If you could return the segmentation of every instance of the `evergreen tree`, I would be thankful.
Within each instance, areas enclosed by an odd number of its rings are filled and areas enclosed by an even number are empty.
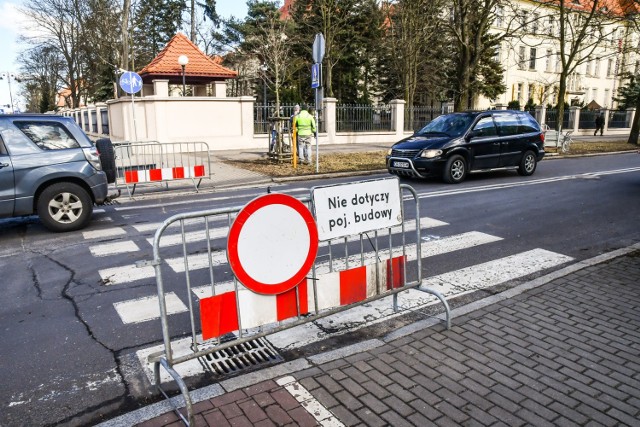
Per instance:
[[[299,80],[309,82],[309,71],[312,61],[311,50],[316,33],[322,33],[325,39],[325,55],[323,63],[323,82],[326,97],[340,96],[342,102],[355,101],[359,96],[358,86],[363,74],[362,66],[365,62],[366,53],[372,51],[365,49],[365,44],[371,46],[372,42],[369,36],[376,33],[382,23],[381,15],[372,15],[375,11],[370,0],[297,0],[293,5],[291,14],[295,25],[295,35],[292,39],[297,58],[304,64],[301,68],[307,77]],[[368,63],[368,71],[372,73],[373,67]],[[378,36],[382,33],[378,33],[374,41],[379,41]]]
[[[135,9],[133,18],[134,26],[132,46],[134,61],[133,69],[141,69],[153,60],[173,36],[177,33],[182,21],[182,15],[186,8],[185,0],[147,0],[139,3]]]
[[[618,88],[618,95],[614,100],[619,103],[619,109],[624,110],[630,108],[635,108],[637,104],[640,99],[640,83],[636,75],[629,73],[624,76],[628,80],[626,84]]]

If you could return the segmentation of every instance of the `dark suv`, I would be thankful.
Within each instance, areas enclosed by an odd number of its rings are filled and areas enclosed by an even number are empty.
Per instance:
[[[71,231],[84,227],[90,219],[94,204],[101,204],[108,199],[108,186],[106,174],[102,169],[98,152],[92,143],[80,128],[70,118],[48,115],[0,115],[0,218],[25,215],[38,214],[43,224],[52,231]]]
[[[483,171],[501,168],[517,168],[519,174],[525,176],[533,174],[539,161],[544,157],[544,134],[536,120],[526,112],[507,110],[493,110],[481,112],[468,112],[447,114],[438,117],[413,135],[393,145],[389,151],[386,161],[389,172],[396,175],[418,177],[441,176],[446,183],[461,183],[469,171]]]

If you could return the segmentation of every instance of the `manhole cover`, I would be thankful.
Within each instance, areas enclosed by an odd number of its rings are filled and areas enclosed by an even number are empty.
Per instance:
[[[269,342],[263,337],[258,339],[249,341],[221,350],[206,355],[200,358],[201,362],[213,373],[220,376],[236,373],[242,370],[265,364],[270,364],[283,361],[283,359]]]

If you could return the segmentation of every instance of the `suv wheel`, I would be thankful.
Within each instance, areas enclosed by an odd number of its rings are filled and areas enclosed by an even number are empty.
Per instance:
[[[535,172],[537,164],[537,160],[535,154],[531,151],[526,151],[523,156],[518,169],[518,173],[523,176],[530,176]]]
[[[106,138],[101,138],[96,141],[96,147],[99,153],[100,161],[102,168],[106,175],[108,183],[114,183],[116,178],[116,170],[115,155],[113,145],[110,139]]]
[[[460,155],[452,155],[448,160],[445,167],[443,175],[443,179],[445,182],[453,184],[462,182],[465,179],[467,171],[467,165],[465,159]]]
[[[38,214],[45,227],[52,231],[60,232],[77,230],[86,226],[90,218],[93,208],[92,200],[87,191],[77,184],[60,182],[53,184],[45,188],[37,199],[37,208]]]

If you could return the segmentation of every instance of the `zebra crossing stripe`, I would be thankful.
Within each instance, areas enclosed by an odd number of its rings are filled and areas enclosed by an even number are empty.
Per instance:
[[[97,245],[89,247],[91,254],[96,257],[101,257],[123,253],[136,252],[140,250],[138,246],[134,242],[130,241],[125,241],[121,242],[116,242],[105,244]]]
[[[563,264],[572,261],[572,257],[563,255],[542,249],[531,250],[484,263],[432,277],[423,282],[423,286],[430,287],[439,291],[446,296],[459,293],[493,286],[526,276],[530,274]]]
[[[458,235],[450,236],[446,238],[421,243],[422,258],[438,255],[502,240],[502,238],[479,232],[469,232]],[[155,277],[154,267],[138,267],[134,265],[130,265],[98,270],[104,285],[112,285]],[[227,263],[226,253],[222,251],[211,254],[211,260],[207,253],[192,255],[188,257],[188,266],[190,271],[209,268],[209,261],[214,266],[222,265]],[[316,271],[320,274],[324,274],[332,270],[347,270],[347,262],[343,258],[333,262],[332,266],[327,262],[317,264]],[[175,273],[185,273],[185,265],[183,256],[165,260],[167,264]],[[407,261],[416,261],[415,244],[407,245]],[[364,254],[365,265],[374,264],[376,260],[376,254],[374,250]],[[359,266],[361,261],[360,254],[349,256],[349,266]],[[388,248],[379,250],[377,256],[382,259],[390,258]],[[391,258],[404,255],[401,248],[394,248]]]
[[[116,311],[124,324],[139,323],[160,318],[159,302],[158,295],[146,297],[120,302],[113,304]],[[167,310],[167,314],[174,314],[189,311],[183,303],[174,292],[169,292],[165,294],[165,299]]]
[[[119,236],[128,234],[123,228],[119,227],[112,227],[110,228],[97,230],[87,231],[82,232],[83,238],[85,240]]]

